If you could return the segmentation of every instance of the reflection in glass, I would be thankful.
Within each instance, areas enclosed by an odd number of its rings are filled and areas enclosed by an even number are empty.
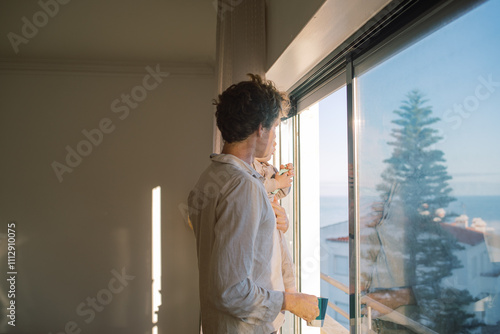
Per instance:
[[[499,261],[500,217],[500,135],[497,129],[500,119],[498,108],[500,104],[500,67],[498,63],[500,48],[496,42],[500,33],[500,25],[494,16],[500,12],[500,3],[491,0],[362,74],[356,78],[357,113],[362,121],[358,130],[358,180],[359,188],[361,275],[363,333],[500,333],[500,265]]]

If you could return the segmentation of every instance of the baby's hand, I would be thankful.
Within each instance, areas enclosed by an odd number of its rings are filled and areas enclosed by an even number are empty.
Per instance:
[[[292,163],[289,163],[285,165],[281,165],[280,168],[283,169],[288,169],[288,172],[287,172],[289,176],[294,176],[294,167]]]
[[[280,175],[278,172],[275,176],[276,182],[277,180],[277,185],[279,189],[290,187],[291,185],[294,174],[293,164],[289,163],[290,164],[280,166],[281,169],[287,169],[289,170]]]
[[[281,175],[277,174],[276,173],[275,178],[277,182],[277,186],[279,189],[286,188],[291,186],[293,176],[289,176],[287,171]]]

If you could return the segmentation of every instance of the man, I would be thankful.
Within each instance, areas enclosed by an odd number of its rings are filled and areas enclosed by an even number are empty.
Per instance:
[[[198,257],[202,326],[204,334],[239,333],[275,333],[283,323],[283,311],[287,310],[308,321],[314,319],[319,313],[316,296],[285,291],[284,277],[291,269],[283,254],[276,228],[276,218],[283,219],[284,211],[275,214],[265,191],[261,177],[251,166],[254,157],[263,156],[271,149],[276,136],[276,130],[283,107],[287,100],[285,95],[277,90],[271,82],[262,80],[259,76],[250,75],[251,79],[232,86],[220,95],[216,112],[217,124],[224,140],[223,154],[211,156],[212,163],[203,173],[188,198],[190,219],[195,233]]]

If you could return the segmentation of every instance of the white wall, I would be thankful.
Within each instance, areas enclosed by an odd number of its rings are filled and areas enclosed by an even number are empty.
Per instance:
[[[150,264],[151,189],[159,184],[162,188],[163,234],[163,304],[160,317],[164,324],[162,333],[196,333],[198,326],[198,280],[194,238],[184,223],[179,208],[202,170],[207,164],[212,145],[212,111],[211,100],[214,96],[214,75],[201,73],[173,75],[167,78],[122,121],[109,104],[141,83],[145,72],[132,75],[76,74],[3,71],[0,77],[0,153],[3,158],[0,167],[0,234],[6,234],[8,221],[17,221],[16,257],[17,265],[16,291],[17,321],[15,331],[35,333],[60,333],[72,321],[85,333],[143,333],[150,324]],[[324,1],[269,0],[267,23],[268,67],[275,65],[274,74],[292,73],[291,83],[313,66],[315,59],[322,59],[322,52],[297,48],[299,52],[309,51],[311,58],[309,63],[294,64],[286,61],[287,51]],[[108,118],[113,128],[81,163],[59,181],[51,165],[55,161],[65,164],[67,144],[74,149],[85,138],[81,131],[95,129],[104,118]],[[112,269],[120,272],[122,268],[134,278],[99,311],[91,321],[87,298],[106,297],[113,279]],[[361,8],[365,16],[353,24],[359,26],[386,1],[378,0],[369,9],[359,1],[350,4],[349,8],[339,7],[336,18],[349,21]],[[6,268],[5,253],[0,253],[0,267]],[[0,288],[4,294],[8,289],[6,280],[1,280]],[[76,309],[82,302],[84,307],[78,315]],[[7,299],[0,297],[3,311]]]
[[[15,328],[9,326],[0,328],[0,332],[60,333],[71,320],[85,333],[145,333],[150,325],[150,259],[151,189],[158,185],[162,187],[163,263],[163,308],[159,317],[164,322],[163,333],[196,333],[198,326],[198,277],[194,237],[183,221],[178,205],[185,202],[190,189],[207,163],[211,150],[214,77],[210,71],[192,71],[163,78],[161,83],[123,120],[111,108],[111,103],[143,82],[146,70],[131,74],[110,75],[99,73],[42,73],[11,71],[0,76],[0,149],[2,160],[0,167],[0,234],[7,234],[7,222],[16,221],[16,245],[17,267],[16,290],[17,322]],[[110,120],[113,131],[103,135],[102,141],[69,173],[63,174],[60,183],[51,165],[55,161],[65,164],[66,146],[76,147],[85,138],[81,131],[95,129],[105,117]],[[91,307],[86,305],[88,296],[107,303],[92,316]],[[136,276],[121,286],[111,271],[121,272],[123,267],[127,275]],[[5,254],[0,252],[1,273],[6,267]],[[1,314],[5,318],[4,298],[0,296]],[[7,284],[3,278],[0,284],[5,296]],[[84,303],[78,315],[77,307]]]

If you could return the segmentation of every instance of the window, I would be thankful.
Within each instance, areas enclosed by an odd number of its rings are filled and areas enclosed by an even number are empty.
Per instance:
[[[343,85],[336,91],[310,106],[302,110],[299,116],[298,128],[300,133],[299,142],[300,185],[301,213],[301,257],[302,291],[328,298],[331,304],[348,304],[348,296],[346,292],[332,286],[329,282],[334,281],[347,287],[349,270],[348,259],[349,250],[347,241],[348,237],[347,223],[348,219],[347,154],[347,134],[346,89]],[[330,310],[327,314],[327,318],[335,316],[335,312]],[[330,86],[334,87],[339,83],[334,80]]]
[[[492,143],[500,142],[500,136],[492,125],[500,121],[496,106],[500,103],[500,67],[496,59],[500,56],[500,47],[494,41],[500,33],[500,24],[493,20],[493,13],[500,13],[500,2],[490,1],[404,47],[394,49],[389,56],[374,54],[355,64],[356,110],[358,121],[358,183],[361,271],[360,284],[363,296],[379,298],[382,291],[395,298],[396,294],[411,291],[415,301],[398,307],[414,326],[426,331],[426,327],[439,333],[456,332],[466,327],[471,332],[480,330],[481,326],[494,326],[500,319],[500,304],[490,304],[497,313],[495,318],[482,318],[484,311],[465,310],[484,298],[495,298],[496,294],[489,293],[493,280],[479,289],[477,278],[481,277],[481,254],[486,248],[484,233],[488,227],[494,230],[500,217],[500,211],[491,212],[500,198],[500,148]],[[465,268],[473,279],[460,288],[448,283],[467,262],[467,253],[473,254],[471,266]],[[402,323],[405,319],[393,318],[393,322]],[[461,209],[456,203],[466,204]]]
[[[344,256],[334,255],[334,270],[335,274],[339,275],[346,276],[349,274],[349,261],[347,256]]]
[[[345,327],[348,327],[348,319],[347,319],[337,312],[335,312],[334,315],[336,321],[337,321]],[[348,312],[349,305],[347,304],[349,303],[336,302],[335,303],[338,307],[346,312]]]
[[[500,132],[496,129],[500,123],[500,64],[499,24],[500,0],[479,2],[455,1],[443,6],[414,7],[420,16],[409,10],[386,25],[398,28],[375,34],[360,53],[355,52],[326,66],[313,70],[303,85],[290,93],[298,102],[298,114],[281,125],[281,143],[288,143],[287,151],[292,152],[298,175],[293,203],[288,203],[296,223],[293,236],[301,291],[328,297],[332,302],[327,314],[348,329],[348,321],[338,321],[349,304],[350,333],[371,333],[383,327],[406,328],[422,333],[473,333],[500,331],[500,147]],[[311,331],[303,326],[302,333]],[[348,166],[353,168],[348,176]]]
[[[296,252],[295,262],[300,264],[298,271],[299,275],[298,283],[301,291],[329,298],[330,305],[335,305],[340,312],[329,309],[327,313],[328,322],[339,316],[343,318],[342,324],[347,333],[348,327],[348,308],[349,298],[347,292],[349,269],[347,174],[347,133],[346,88],[342,80],[332,80],[329,85],[325,86],[323,92],[328,91],[327,96],[315,95],[323,98],[308,106],[306,101],[302,101],[299,107],[301,111],[299,116],[283,121],[280,127],[280,149],[277,155],[281,157],[281,163],[292,162],[296,163],[296,174],[300,176],[294,186],[294,190],[299,206],[294,206],[293,198],[286,197],[282,203],[289,213],[294,213],[294,218],[300,218],[301,224],[295,228],[295,235],[288,234],[291,241],[295,237],[295,249],[299,248],[301,252]],[[304,333],[314,332],[315,329],[306,327],[304,322],[297,321],[296,328]],[[330,283],[330,282],[344,287],[340,290]],[[288,326],[284,333],[291,333]]]

